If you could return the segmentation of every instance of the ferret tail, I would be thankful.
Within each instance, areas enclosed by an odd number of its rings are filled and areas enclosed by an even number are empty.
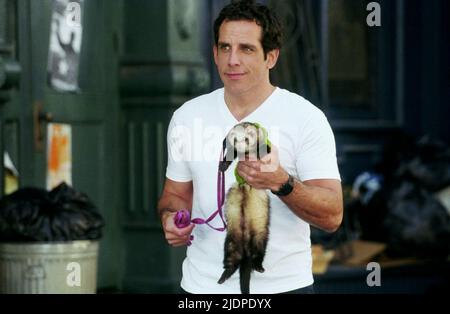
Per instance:
[[[252,262],[250,258],[246,257],[244,257],[241,262],[239,271],[240,273],[240,283],[241,293],[244,294],[249,294],[250,292],[250,280],[252,269]]]

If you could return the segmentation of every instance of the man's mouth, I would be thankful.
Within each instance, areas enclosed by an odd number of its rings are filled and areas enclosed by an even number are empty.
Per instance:
[[[238,80],[242,78],[245,74],[246,73],[225,73],[225,74],[229,79],[234,80]]]

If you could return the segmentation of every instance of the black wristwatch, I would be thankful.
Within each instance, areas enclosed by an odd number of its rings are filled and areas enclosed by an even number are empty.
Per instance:
[[[278,196],[286,196],[290,194],[293,190],[294,186],[294,178],[289,173],[289,177],[287,182],[282,185],[278,191],[270,191],[274,194]]]

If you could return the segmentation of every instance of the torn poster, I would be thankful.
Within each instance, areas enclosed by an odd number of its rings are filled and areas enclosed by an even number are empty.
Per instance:
[[[52,20],[50,36],[50,43],[47,68],[48,74],[48,80],[51,87],[59,91],[68,92],[74,92],[79,90],[78,79],[81,46],[82,38],[82,22],[83,0],[54,0],[53,5]]]

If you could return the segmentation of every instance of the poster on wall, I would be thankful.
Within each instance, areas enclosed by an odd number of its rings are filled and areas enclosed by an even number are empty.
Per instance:
[[[47,68],[48,76],[48,83],[52,88],[61,92],[75,92],[79,90],[78,79],[81,44],[82,40],[82,26],[83,0],[53,0],[53,6],[50,36],[50,43]]]
[[[71,149],[72,143],[71,126],[66,124],[61,124],[49,123],[47,127],[47,189],[50,190],[64,182],[72,186],[72,153]]]

